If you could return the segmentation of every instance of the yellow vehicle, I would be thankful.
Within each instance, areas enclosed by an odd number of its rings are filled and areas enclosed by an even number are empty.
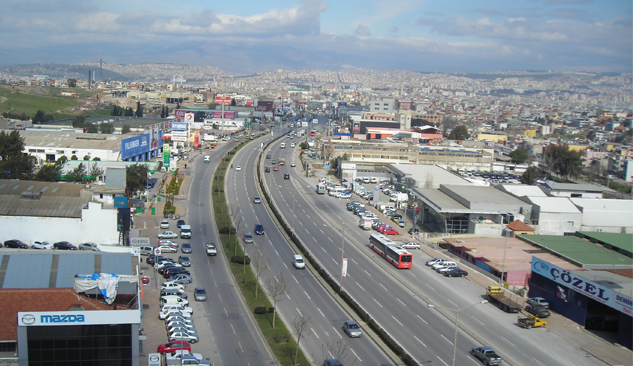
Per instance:
[[[542,327],[547,325],[547,322],[537,317],[533,316],[529,316],[525,318],[519,318],[518,321],[519,325],[520,325],[525,328],[528,329],[535,327]]]

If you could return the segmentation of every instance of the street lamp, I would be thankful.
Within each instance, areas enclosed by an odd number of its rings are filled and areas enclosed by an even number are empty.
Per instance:
[[[483,300],[478,302],[459,309],[455,309],[437,306],[432,304],[427,304],[427,307],[432,308],[438,308],[453,311],[456,313],[455,325],[454,346],[453,353],[452,366],[455,366],[456,355],[458,327],[459,323],[458,318],[459,314],[461,311],[476,305],[488,303],[488,300]]]
[[[345,222],[342,222],[342,249],[341,272],[341,276],[340,289],[339,294],[342,293],[343,287],[343,282],[344,274],[345,274],[343,270],[344,260],[344,252],[345,232]]]

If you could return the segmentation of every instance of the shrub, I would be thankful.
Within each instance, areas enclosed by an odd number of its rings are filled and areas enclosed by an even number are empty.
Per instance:
[[[230,261],[234,263],[250,265],[250,258],[247,256],[232,256]],[[247,263],[244,263],[245,262]]]
[[[230,228],[226,226],[223,227],[219,229],[219,231],[220,234],[235,234],[236,232],[236,228],[231,226]]]
[[[261,307],[255,307],[254,312],[254,314],[266,314],[267,310],[266,307]]]
[[[277,333],[273,335],[273,337],[276,343],[280,343],[281,341],[281,335]]]

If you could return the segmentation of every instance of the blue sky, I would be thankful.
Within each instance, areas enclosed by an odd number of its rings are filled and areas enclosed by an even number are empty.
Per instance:
[[[356,69],[470,72],[516,70],[547,70],[613,72],[631,72],[633,61],[632,1],[623,0],[516,0],[512,1],[364,0],[234,1],[193,1],[139,0],[135,1],[51,0],[4,0],[0,20],[0,64],[29,63],[75,63],[99,60],[118,63],[167,62],[215,66],[232,73],[243,74],[279,69]]]

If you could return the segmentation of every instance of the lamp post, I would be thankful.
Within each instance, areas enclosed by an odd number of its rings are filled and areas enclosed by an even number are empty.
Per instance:
[[[293,220],[292,233],[293,238],[295,234],[295,198],[294,193],[292,193],[293,201]]]
[[[461,311],[476,305],[488,303],[488,300],[482,300],[482,301],[475,303],[459,309],[455,309],[437,306],[432,304],[427,304],[427,307],[432,308],[438,308],[447,310],[454,311],[456,315],[455,321],[455,325],[454,346],[453,353],[452,366],[455,366],[456,356],[457,341],[458,327],[459,323],[458,318],[459,314]]]
[[[343,283],[344,273],[343,269],[344,261],[344,252],[345,232],[345,222],[342,222],[342,249],[341,272],[342,270],[341,274],[340,289],[339,294],[342,293],[343,287]]]

